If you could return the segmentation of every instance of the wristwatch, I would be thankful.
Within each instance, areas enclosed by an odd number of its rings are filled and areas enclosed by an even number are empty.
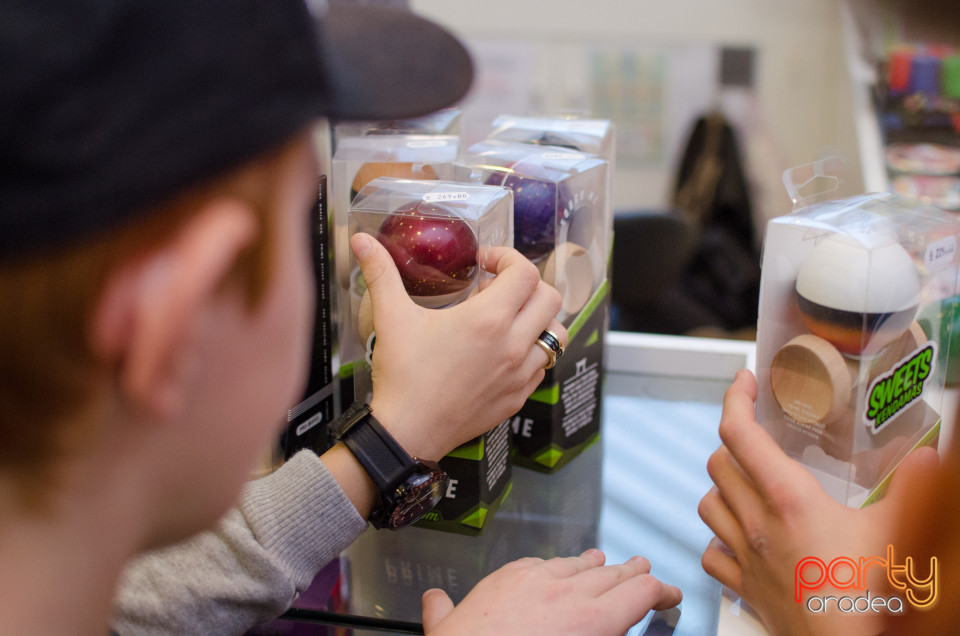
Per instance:
[[[377,501],[369,520],[376,528],[399,529],[415,522],[432,509],[444,495],[450,479],[436,462],[421,460],[410,456],[373,416],[369,405],[362,402],[355,402],[330,424],[330,431],[334,441],[342,441],[355,457],[374,482],[378,492]]]

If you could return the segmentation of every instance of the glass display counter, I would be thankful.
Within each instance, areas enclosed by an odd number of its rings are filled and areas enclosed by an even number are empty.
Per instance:
[[[608,563],[622,562],[639,553],[650,560],[654,575],[683,589],[684,597],[678,611],[652,612],[627,633],[701,636],[718,633],[722,603],[721,585],[703,572],[699,559],[712,534],[696,514],[699,501],[712,485],[704,465],[719,443],[717,432],[723,394],[738,369],[753,366],[754,343],[610,332],[607,341],[600,440],[552,475],[514,467],[512,491],[480,536],[467,536],[414,527],[397,532],[367,530],[339,559],[319,574],[312,588],[281,618],[256,630],[256,634],[340,634],[345,626],[357,633],[420,633],[420,595],[430,587],[441,587],[457,603],[481,578],[506,563],[525,556],[546,558],[575,555],[594,546],[605,551]]]

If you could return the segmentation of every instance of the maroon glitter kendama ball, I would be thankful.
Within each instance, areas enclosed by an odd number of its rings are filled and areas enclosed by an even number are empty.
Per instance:
[[[396,264],[407,292],[414,297],[439,296],[460,292],[467,288],[475,276],[477,264],[478,244],[476,235],[468,222],[445,208],[425,202],[412,202],[402,206],[392,213],[380,226],[377,238],[387,249]]]

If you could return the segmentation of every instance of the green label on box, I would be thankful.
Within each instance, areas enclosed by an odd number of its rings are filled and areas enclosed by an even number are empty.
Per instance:
[[[609,304],[609,287],[605,283],[597,292],[569,329],[570,337],[567,348],[555,367],[547,372],[544,380],[518,413],[509,420],[512,430],[514,449],[513,464],[549,473],[559,469],[598,439],[601,415],[601,388],[603,372],[604,335],[607,329]]]
[[[489,432],[459,447],[440,460],[439,464],[451,479],[444,497],[433,510],[429,512],[417,522],[418,526],[466,534],[476,534],[483,531],[493,514],[510,492],[511,485],[510,442],[509,421],[504,421]]]

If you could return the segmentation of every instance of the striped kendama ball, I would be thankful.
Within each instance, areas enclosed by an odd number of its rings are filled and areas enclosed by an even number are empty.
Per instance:
[[[820,242],[803,262],[798,273],[796,288],[802,320],[810,332],[832,343],[841,353],[852,356],[872,355],[905,332],[914,320],[919,306],[920,284],[916,267],[910,254],[897,242],[889,241],[875,246],[876,239],[869,237],[862,240],[843,234],[834,234]]]

